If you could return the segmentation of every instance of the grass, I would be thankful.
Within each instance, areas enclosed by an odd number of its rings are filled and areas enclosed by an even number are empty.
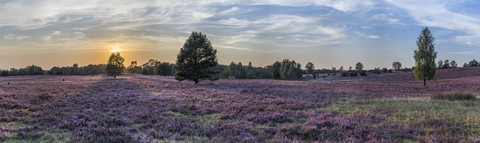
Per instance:
[[[441,93],[430,95],[431,99],[442,100],[475,100],[477,99],[476,96],[470,93],[466,93],[457,92],[453,93]]]
[[[70,135],[71,137],[71,132],[63,130],[57,129],[53,129],[55,130],[43,131],[33,133],[41,137],[31,140],[27,140],[16,138],[17,134],[11,138],[3,141],[5,143],[60,143],[71,142]]]
[[[471,101],[469,100],[431,100],[427,97],[423,98],[382,98],[360,99],[351,98],[344,101],[339,101],[335,102],[330,106],[325,108],[330,110],[339,111],[341,116],[356,114],[365,114],[370,111],[381,109],[386,109],[391,111],[391,115],[386,118],[382,123],[396,123],[413,125],[421,121],[436,119],[440,119],[452,123],[461,123],[473,133],[480,136],[480,101],[476,100]]]
[[[201,124],[208,125],[213,125],[219,122],[220,122],[220,118],[219,115],[221,114],[209,114],[200,116],[199,117],[198,119]]]

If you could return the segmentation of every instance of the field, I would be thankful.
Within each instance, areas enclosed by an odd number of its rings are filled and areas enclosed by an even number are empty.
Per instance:
[[[423,81],[413,80],[411,73],[392,73],[376,75],[370,73],[368,77],[329,77],[305,81],[259,80],[233,80],[203,81],[196,85],[191,82],[179,82],[170,77],[135,75],[123,76],[117,79],[100,75],[96,76],[21,76],[0,78],[0,142],[181,142],[312,142],[316,141],[323,142],[480,142],[480,101],[464,101],[432,100],[429,96],[436,93],[463,92],[478,95],[480,90],[480,68],[457,68],[437,71],[437,80],[427,82],[427,87],[423,87]]]

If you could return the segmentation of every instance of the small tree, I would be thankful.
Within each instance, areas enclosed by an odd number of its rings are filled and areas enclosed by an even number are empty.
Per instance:
[[[180,49],[180,53],[177,55],[176,68],[177,72],[175,78],[180,81],[187,80],[193,80],[197,84],[201,79],[218,80],[214,75],[219,73],[217,71],[213,71],[210,69],[218,65],[216,54],[217,50],[212,48],[211,42],[207,39],[206,35],[205,35],[200,32],[195,32],[194,30],[184,44],[183,48]]]
[[[358,71],[362,71],[364,67],[362,63],[361,62],[357,62],[359,63],[356,63],[355,69]]]
[[[453,68],[457,68],[457,64],[453,59],[450,63],[450,67]]]
[[[130,65],[127,69],[127,71],[133,75],[135,74],[133,73],[137,73],[136,66],[137,68],[137,61],[132,61]]]
[[[306,73],[309,74],[313,74],[314,66],[314,64],[310,62],[309,62],[305,65]]]
[[[399,71],[402,67],[402,64],[401,63],[397,61],[398,62],[394,62],[392,63],[392,67],[395,71]]]
[[[445,61],[444,59],[444,65],[443,63],[442,69],[446,69],[450,68],[450,62],[447,58]]]
[[[122,75],[124,71],[125,68],[123,64],[124,60],[124,58],[120,56],[120,54],[119,52],[115,52],[113,53],[112,53],[108,61],[106,69],[106,74],[107,72],[108,76],[113,76],[115,80],[116,78],[116,76]]]
[[[434,43],[434,38],[431,33],[428,29],[428,27],[424,28],[426,29],[423,29],[419,37],[418,38],[417,44],[418,50],[414,50],[414,57],[416,65],[414,69],[414,75],[415,79],[422,79],[423,77],[424,82],[424,86],[426,86],[426,80],[433,80],[435,76],[435,59],[437,55],[437,52],[435,52]]]
[[[468,67],[468,64],[466,63],[464,63],[463,67]]]
[[[437,69],[442,69],[443,67],[443,62],[444,61],[440,60],[439,59],[438,63],[437,67],[438,65]]]
[[[468,63],[468,67],[474,67],[478,66],[478,63],[475,59],[473,60]]]

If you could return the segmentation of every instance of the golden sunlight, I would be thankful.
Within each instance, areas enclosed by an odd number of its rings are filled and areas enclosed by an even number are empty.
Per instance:
[[[114,50],[113,48],[113,52],[116,53],[120,52],[120,50],[115,48]]]

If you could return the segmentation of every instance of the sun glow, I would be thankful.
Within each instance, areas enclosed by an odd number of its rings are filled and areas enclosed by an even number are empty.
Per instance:
[[[115,49],[111,50],[115,53],[117,53],[121,51],[118,49]]]

